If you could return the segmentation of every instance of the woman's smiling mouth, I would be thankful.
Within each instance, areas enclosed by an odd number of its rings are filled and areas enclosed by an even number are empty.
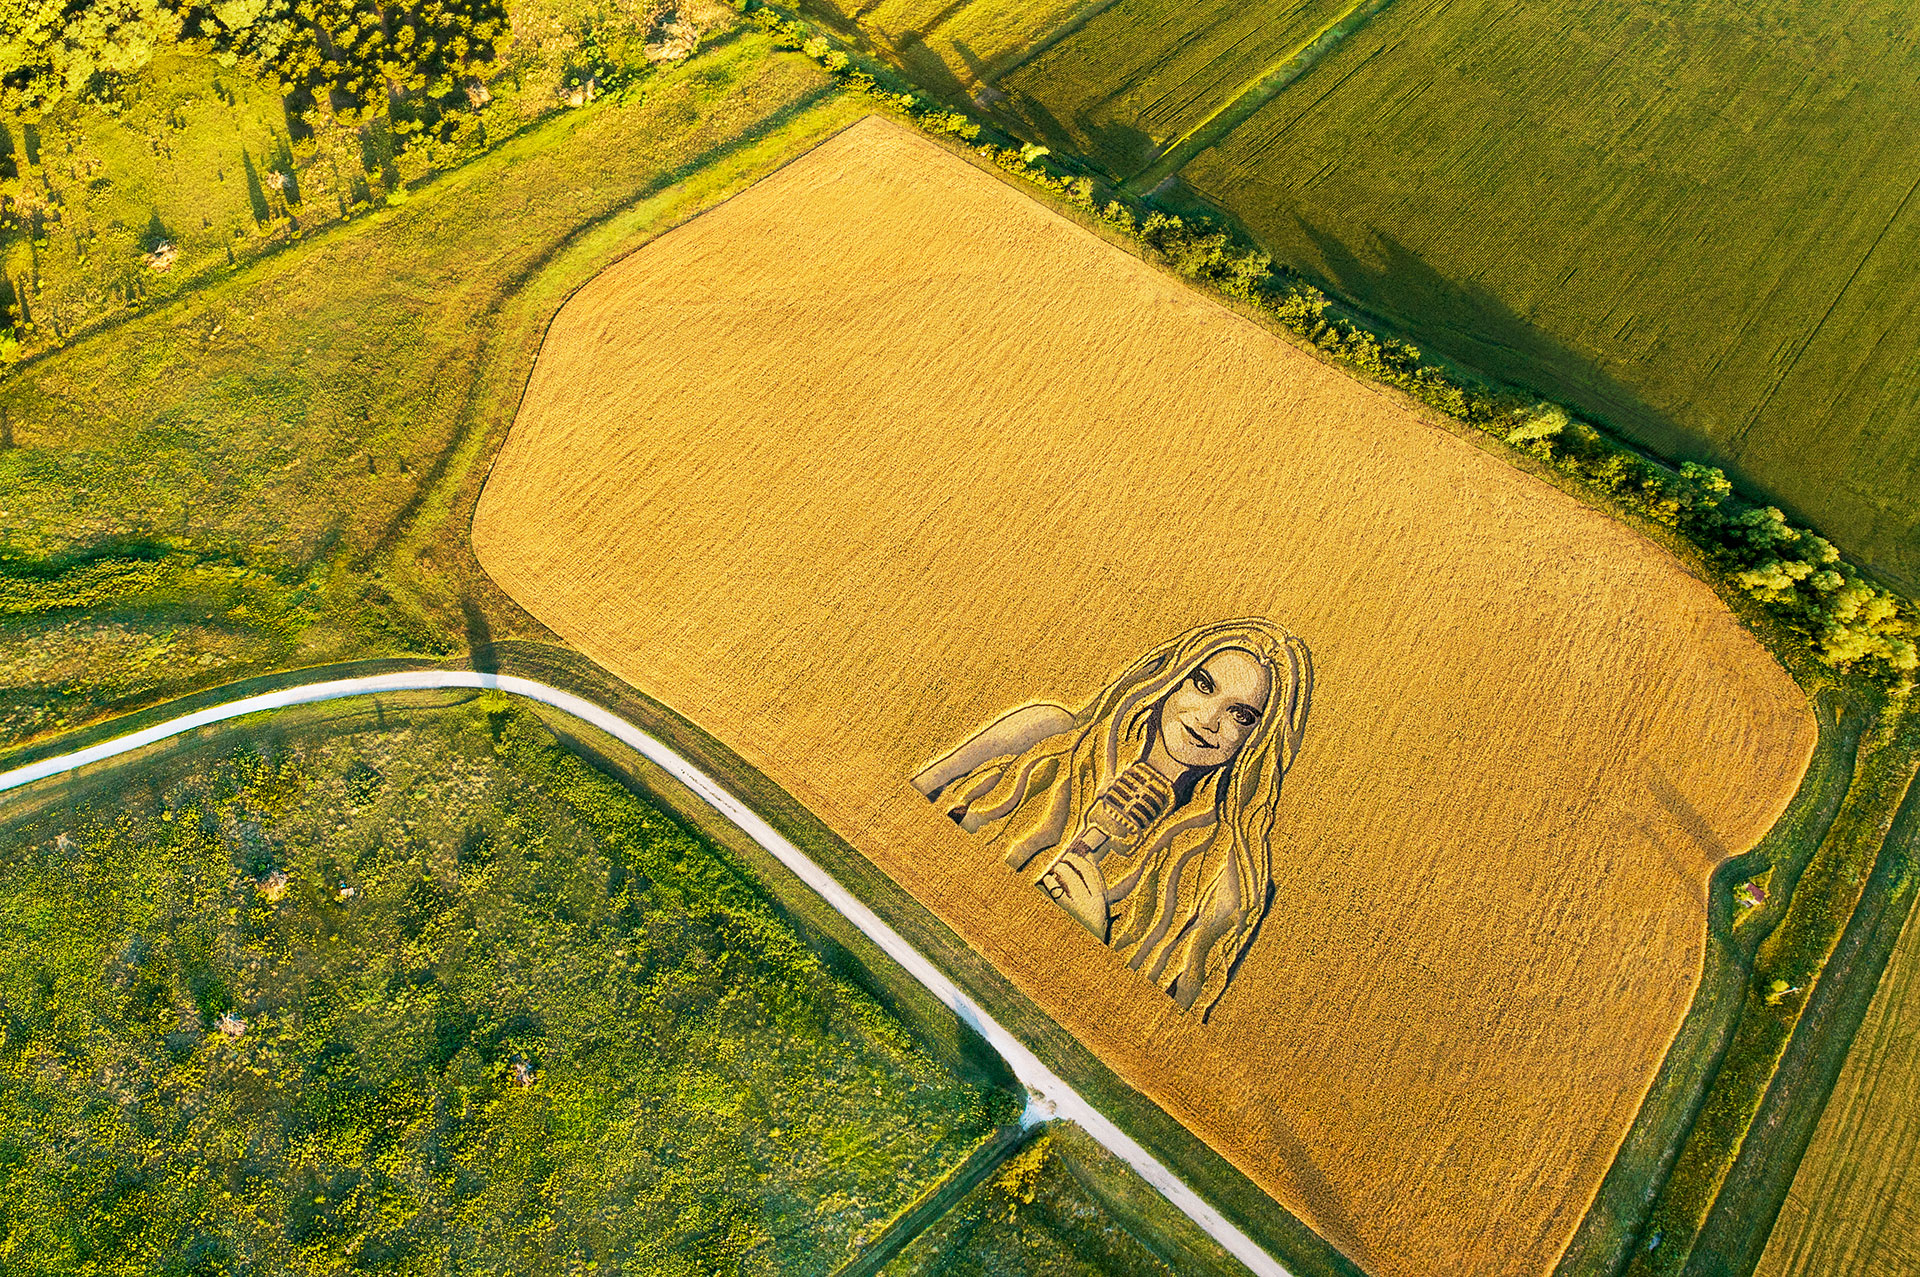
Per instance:
[[[1216,744],[1209,741],[1198,733],[1194,728],[1183,722],[1181,726],[1190,739],[1200,748],[1210,750],[1217,748]]]

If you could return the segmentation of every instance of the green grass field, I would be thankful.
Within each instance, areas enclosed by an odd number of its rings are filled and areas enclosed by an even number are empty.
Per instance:
[[[15,370],[0,385],[0,748],[127,706],[266,669],[400,650],[443,651],[468,645],[490,589],[448,516],[510,417],[548,316],[574,287],[650,236],[753,180],[854,117],[859,107],[825,92],[825,78],[800,55],[774,53],[763,35],[739,33],[616,100],[548,117],[408,198],[206,279]]]
[[[271,1271],[827,1273],[1019,1108],[1012,1095],[962,1080],[918,1046],[903,1024],[803,946],[769,899],[706,842],[556,744],[543,725],[504,700],[417,697],[325,706],[232,726],[152,762],[130,760],[78,788],[13,798],[0,844],[0,1263],[9,1273]]]

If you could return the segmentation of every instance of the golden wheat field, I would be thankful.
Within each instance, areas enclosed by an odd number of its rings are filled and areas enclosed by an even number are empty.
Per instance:
[[[1899,1274],[1920,1272],[1920,1094],[1920,1033],[1915,1032],[1915,1008],[1920,1005],[1920,930],[1910,919],[1850,1050],[1845,1067],[1798,1170],[1757,1271],[1758,1277],[1825,1277],[1830,1274]]]
[[[1377,1277],[1545,1273],[1564,1247],[1630,1123],[1699,978],[1708,873],[1771,826],[1797,787],[1817,734],[1800,691],[1706,587],[1660,549],[1172,280],[962,158],[877,117],[861,122],[746,192],[651,244],[586,286],[557,316],[472,525],[480,560],[515,600],[595,660],[718,735],[884,868],[1109,1064]],[[1040,701],[1078,709],[1145,650],[1201,622],[1271,616],[1310,646],[1318,682],[1271,836],[1273,905],[1209,1022],[1178,1007],[908,785],[915,771],[1009,708]]]

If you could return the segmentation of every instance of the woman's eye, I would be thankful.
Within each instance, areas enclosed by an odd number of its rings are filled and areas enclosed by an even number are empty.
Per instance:
[[[1241,708],[1236,708],[1233,712],[1234,719],[1243,726],[1251,726],[1255,720],[1254,716],[1251,712]]]
[[[1204,694],[1211,694],[1213,687],[1211,680],[1202,672],[1196,671],[1193,677],[1193,682],[1197,690]]]

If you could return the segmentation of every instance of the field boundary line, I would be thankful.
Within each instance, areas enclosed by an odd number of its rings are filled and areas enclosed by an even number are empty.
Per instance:
[[[1236,95],[1165,148],[1158,159],[1121,184],[1123,191],[1140,196],[1174,175],[1281,94],[1394,1],[1390,0],[1357,0],[1346,12],[1329,22],[1319,32],[1243,87]]]
[[[271,710],[352,697],[387,693],[448,690],[498,691],[548,705],[597,728],[660,767],[764,849],[871,940],[998,1053],[1031,1095],[1022,1122],[1031,1125],[1058,1118],[1072,1121],[1131,1168],[1258,1277],[1292,1277],[1291,1273],[1063,1080],[880,917],[765,820],[656,737],[584,697],[517,676],[462,670],[418,670],[323,681],[284,688],[205,708],[126,735],[0,773],[0,796],[34,783],[148,747],[203,727]]]
[[[1723,1273],[1752,1273],[1758,1265],[1801,1163],[1843,1072],[1859,1030],[1915,905],[1914,854],[1920,850],[1920,774],[1910,774],[1860,899],[1817,978],[1735,1155],[1690,1246],[1682,1277],[1711,1277]]]
[[[861,1248],[859,1253],[833,1272],[830,1277],[877,1277],[883,1267],[946,1215],[985,1180],[1001,1168],[1031,1137],[1035,1127],[1024,1122],[998,1130],[889,1223],[879,1236]]]

